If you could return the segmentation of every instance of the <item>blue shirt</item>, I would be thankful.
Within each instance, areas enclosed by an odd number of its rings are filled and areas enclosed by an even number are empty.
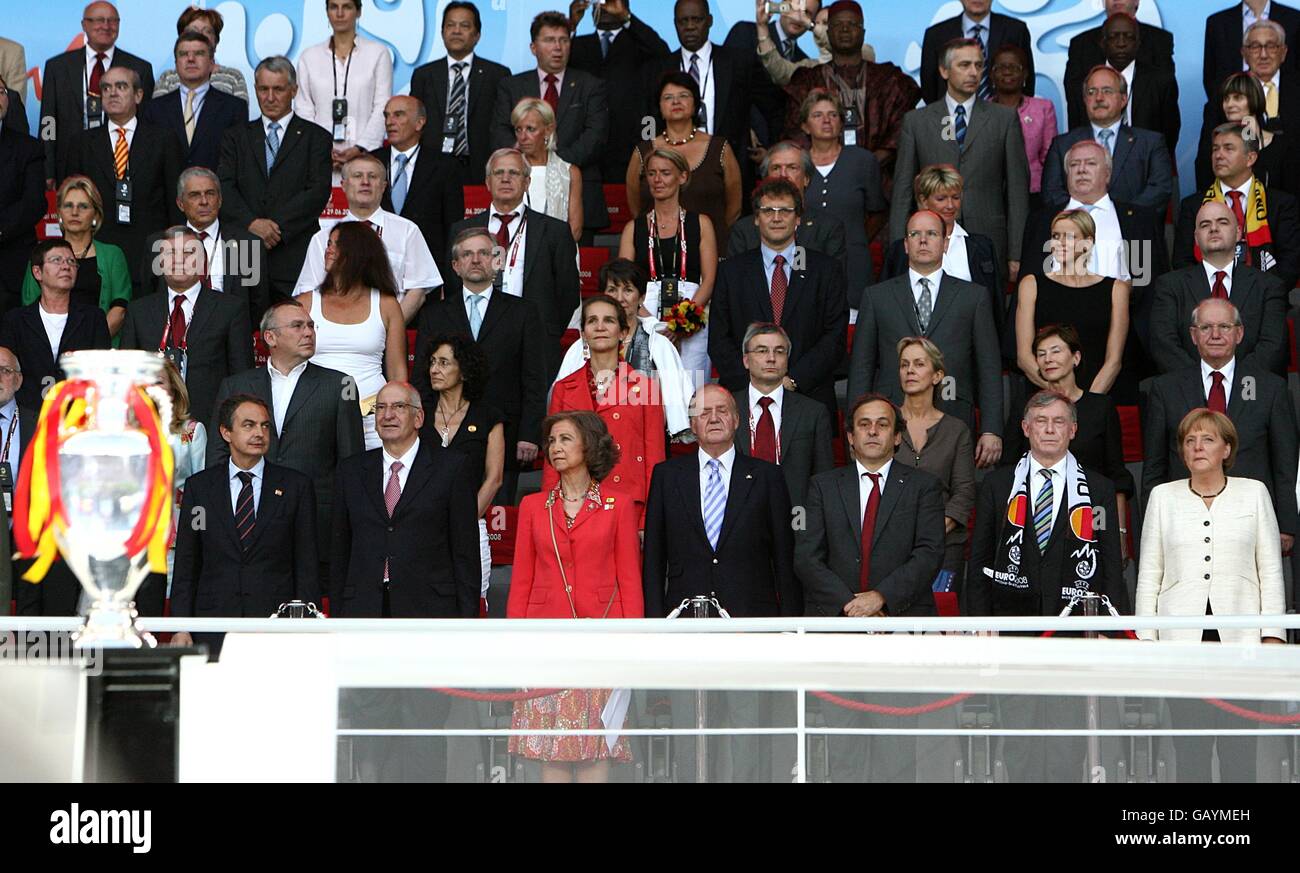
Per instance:
[[[775,263],[775,258],[778,254],[784,257],[783,270],[787,280],[787,287],[790,278],[793,261],[797,247],[793,239],[790,244],[782,251],[771,250],[766,244],[759,244],[768,288],[770,289]]]

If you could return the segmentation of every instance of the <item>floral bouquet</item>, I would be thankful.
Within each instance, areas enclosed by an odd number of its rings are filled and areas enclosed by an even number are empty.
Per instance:
[[[690,299],[683,299],[664,309],[660,319],[670,332],[680,337],[689,336],[699,331],[705,326],[707,317],[704,309]]]

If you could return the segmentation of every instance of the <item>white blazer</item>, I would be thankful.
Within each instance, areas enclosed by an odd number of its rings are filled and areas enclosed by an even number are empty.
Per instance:
[[[297,64],[298,90],[293,109],[296,114],[332,132],[333,128],[333,98],[343,97],[345,80],[348,109],[343,146],[356,145],[367,151],[379,148],[385,140],[386,132],[383,110],[392,93],[393,69],[392,55],[386,45],[357,34],[350,64],[340,61],[334,71],[330,68],[336,62],[328,41],[303,49]]]
[[[1286,612],[1279,527],[1267,487],[1255,479],[1228,477],[1226,488],[1207,510],[1203,500],[1190,490],[1188,478],[1162,484],[1152,490],[1143,524],[1136,595],[1136,615],[1204,616],[1208,604],[1216,615],[1282,615]],[[1286,638],[1281,628],[1255,629],[1221,629],[1222,642],[1259,642],[1262,637]],[[1159,631],[1138,630],[1139,639],[1199,641],[1200,629]]]

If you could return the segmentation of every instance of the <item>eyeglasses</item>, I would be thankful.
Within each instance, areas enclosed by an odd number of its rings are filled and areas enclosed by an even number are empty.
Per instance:
[[[272,331],[277,331],[289,329],[298,331],[299,330],[309,329],[314,330],[316,327],[316,322],[309,320],[304,321],[300,319],[285,323],[268,329]]]
[[[789,354],[789,349],[785,346],[777,346],[773,347],[759,346],[746,350],[746,354],[757,355],[762,356],[770,354],[778,356],[785,356]]]
[[[572,42],[569,36],[561,36],[559,37],[545,37],[538,40],[539,44],[549,47],[554,46],[567,46]]]
[[[1108,86],[1102,87],[1087,87],[1084,94],[1088,97],[1094,97],[1100,94],[1108,97],[1112,97],[1123,93],[1119,89]]]
[[[794,213],[797,211],[795,207],[779,206],[760,206],[757,211],[762,214],[769,217],[776,216],[781,216]]]
[[[402,402],[395,402],[393,403],[376,403],[373,408],[376,415],[382,415],[391,410],[400,414],[412,411],[418,408],[413,404]]]
[[[45,259],[44,263],[51,266],[64,265],[74,268],[78,268],[78,263],[75,257],[67,256],[52,256]]]
[[[522,171],[510,169],[493,169],[489,175],[494,178],[521,178],[524,174]]]
[[[943,236],[940,232],[932,230],[911,230],[906,233],[907,238],[914,240],[923,238],[929,240],[938,240]]]
[[[82,22],[97,26],[115,25],[120,23],[120,17],[85,17]]]
[[[0,366],[0,377],[10,378],[21,373],[21,370],[13,367],[4,366]]]
[[[1237,325],[1226,323],[1220,323],[1216,324],[1196,324],[1196,330],[1203,335],[1208,335],[1216,331],[1223,334],[1231,332]]]
[[[991,70],[995,73],[1004,72],[1013,72],[1017,73],[1025,71],[1023,65],[1016,63],[999,63],[992,66]]]
[[[77,212],[84,211],[93,211],[94,206],[90,203],[66,201],[62,203],[60,208],[65,210]]]
[[[1279,51],[1283,48],[1282,44],[1277,42],[1271,43],[1250,42],[1243,45],[1243,48],[1250,52],[1259,53],[1269,53]]]

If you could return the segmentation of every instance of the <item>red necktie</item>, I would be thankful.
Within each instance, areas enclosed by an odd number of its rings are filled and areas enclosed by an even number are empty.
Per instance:
[[[771,397],[761,397],[758,402],[762,409],[753,437],[751,451],[752,457],[774,463],[778,463],[775,427],[770,408],[774,401]]]
[[[1226,395],[1223,385],[1224,377],[1222,373],[1214,370],[1211,374],[1212,384],[1209,392],[1207,405],[1209,409],[1226,415],[1227,411]]]
[[[868,472],[864,474],[871,479],[871,487],[863,517],[861,543],[860,582],[860,591],[864,592],[871,589],[869,580],[871,547],[880,499],[879,484],[880,473]]]
[[[106,59],[106,55],[101,52],[97,52],[95,56],[95,63],[92,68],[87,87],[88,94],[100,95],[100,82],[103,71],[103,63]]]
[[[510,241],[509,226],[518,213],[512,212],[507,215],[495,214],[500,222],[499,228],[496,234],[497,245],[504,249],[508,246]]]
[[[771,281],[770,295],[774,322],[780,326],[781,323],[788,285],[788,280],[784,270],[785,258],[781,255],[776,255],[773,262],[774,266]]]
[[[187,325],[182,305],[185,299],[184,295],[177,294],[170,317],[169,334],[169,348],[180,348],[185,345],[186,329]]]
[[[207,288],[211,288],[210,266],[210,259],[207,258],[205,248],[205,259],[202,283],[203,287]],[[197,235],[201,242],[205,242],[208,237],[207,231],[198,231]]]
[[[1231,201],[1231,207],[1238,223],[1242,241],[1246,242],[1246,218],[1243,205],[1244,197],[1243,193],[1239,191],[1229,191],[1228,195]],[[1249,245],[1247,242],[1243,247],[1245,255],[1246,263],[1250,266],[1252,258]]]
[[[557,79],[553,74],[547,74],[545,80],[547,87],[543,98],[550,106],[553,112],[558,117],[558,105],[559,99],[558,92],[556,87]]]
[[[388,517],[391,519],[401,498],[401,484],[399,474],[404,465],[401,461],[394,461],[390,468],[390,476],[384,491],[384,499]],[[384,582],[389,582],[389,560],[386,556],[384,564]]]
[[[1211,297],[1213,299],[1220,299],[1227,300],[1229,295],[1224,281],[1226,277],[1226,271],[1216,271],[1214,275],[1214,280]]]

